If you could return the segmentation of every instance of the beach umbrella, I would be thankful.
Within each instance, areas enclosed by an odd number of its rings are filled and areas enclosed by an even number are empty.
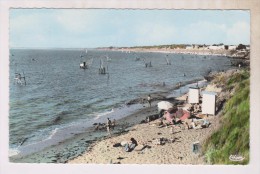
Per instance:
[[[157,104],[160,111],[161,110],[169,110],[167,109],[173,108],[174,105],[171,103],[167,101],[162,101]]]

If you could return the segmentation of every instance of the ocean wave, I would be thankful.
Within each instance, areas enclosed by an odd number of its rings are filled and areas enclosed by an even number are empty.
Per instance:
[[[45,140],[48,140],[51,139],[57,132],[59,130],[59,128],[55,128],[55,129],[51,131],[49,137],[46,138]],[[44,140],[43,141],[44,141]]]
[[[55,104],[55,106],[62,106],[66,104],[73,104],[81,102],[78,100],[71,99],[67,99],[62,101],[61,101]]]
[[[19,154],[21,152],[17,149],[19,148],[10,148],[9,151],[8,155],[9,157],[14,156]]]
[[[101,117],[103,117],[114,112],[114,109],[109,110],[111,111],[107,111],[100,113],[93,113],[94,117],[95,116],[94,120],[96,120],[100,118]]]
[[[60,122],[63,118],[65,116],[73,113],[73,111],[62,111],[60,112],[56,115],[55,116],[52,120],[52,123],[56,124]]]

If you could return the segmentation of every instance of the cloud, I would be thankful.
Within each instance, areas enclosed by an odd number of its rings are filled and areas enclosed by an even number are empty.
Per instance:
[[[42,33],[42,28],[38,26],[42,26],[41,22],[38,15],[22,14],[23,15],[15,16],[10,18],[10,27],[9,25],[10,31],[9,35],[10,37],[10,46],[13,47],[24,47],[28,44],[32,42],[38,41],[38,39],[44,37],[39,33]],[[37,27],[37,33],[35,33],[36,29]]]
[[[154,45],[178,43],[193,44],[193,43],[206,44],[222,43],[227,44],[235,44],[242,43],[246,44],[250,42],[250,32],[249,17],[239,17],[235,14],[235,19],[229,17],[231,13],[217,18],[215,14],[210,16],[204,14],[200,16],[192,16],[195,12],[185,13],[170,13],[170,11],[162,11],[155,13],[155,11],[143,11],[141,10],[133,11],[105,9],[100,10],[92,9],[53,9],[21,10],[13,9],[10,14],[10,45],[13,46],[29,47],[34,46],[61,47],[89,47],[108,46],[112,45],[121,46],[150,45]]]
[[[74,34],[81,33],[89,32],[93,30],[95,26],[94,24],[98,17],[95,13],[92,13],[88,11],[78,10],[61,10],[63,11],[58,11],[56,12],[54,18],[56,19],[57,23],[61,25],[61,29],[62,28],[70,32],[73,32]]]
[[[41,24],[38,15],[30,15],[26,14],[26,15],[15,16],[14,18],[10,18],[10,27],[11,33],[19,34],[23,33],[27,33],[28,32],[36,26],[39,26]]]
[[[11,10],[10,17],[10,46],[13,47],[40,47],[45,44],[46,45],[51,45],[51,41],[58,35],[59,30],[56,25],[55,19],[51,10],[39,10],[33,9],[27,10],[23,10],[19,9],[19,10],[14,9],[16,10]]]
[[[220,42],[223,42],[222,37],[223,39],[223,35],[225,35],[226,27],[226,25],[222,24],[218,24],[210,22],[204,21],[200,21],[196,23],[193,23],[184,28],[179,30],[182,33],[180,34],[184,39],[187,43],[191,43],[208,44],[212,44]]]
[[[137,45],[153,45],[166,44],[173,43],[177,33],[175,27],[172,25],[167,25],[151,23],[142,23],[144,24],[140,24],[140,26],[136,27],[135,28],[134,32],[136,33],[135,37],[136,37],[135,41]]]
[[[186,38],[182,40],[187,43],[209,44],[216,44],[220,43],[229,44],[237,44],[241,43],[248,44],[250,39],[250,25],[245,22],[237,22],[233,24],[229,24],[217,23],[206,21],[198,21],[200,22],[190,24],[185,28],[182,31],[180,28],[180,36],[184,38]]]
[[[244,22],[238,22],[234,24],[233,24],[231,28],[227,29],[226,33],[227,35],[227,37],[226,42],[229,43],[241,44],[240,43],[246,44],[250,44],[250,25],[248,23]]]

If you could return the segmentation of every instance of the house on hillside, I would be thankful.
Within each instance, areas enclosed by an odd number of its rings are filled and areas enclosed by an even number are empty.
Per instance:
[[[208,48],[212,50],[218,50],[225,49],[225,45],[210,45]]]
[[[205,45],[198,45],[198,49],[203,50],[208,49],[208,46],[204,44]]]
[[[195,45],[194,43],[193,47],[194,49],[198,49],[199,47],[199,45]]]
[[[229,45],[228,50],[236,50],[237,46],[235,45]]]

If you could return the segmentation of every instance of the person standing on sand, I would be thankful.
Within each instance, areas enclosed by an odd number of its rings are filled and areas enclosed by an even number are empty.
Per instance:
[[[151,107],[151,95],[149,94],[147,98],[148,104],[149,102],[149,107]]]
[[[111,137],[111,131],[112,123],[110,119],[108,118],[107,117],[107,121],[106,128],[107,126],[107,131],[110,137]]]
[[[116,124],[116,121],[115,118],[111,124],[111,129],[112,127],[113,131]]]
[[[182,87],[181,86],[181,82],[178,83],[178,88]]]

